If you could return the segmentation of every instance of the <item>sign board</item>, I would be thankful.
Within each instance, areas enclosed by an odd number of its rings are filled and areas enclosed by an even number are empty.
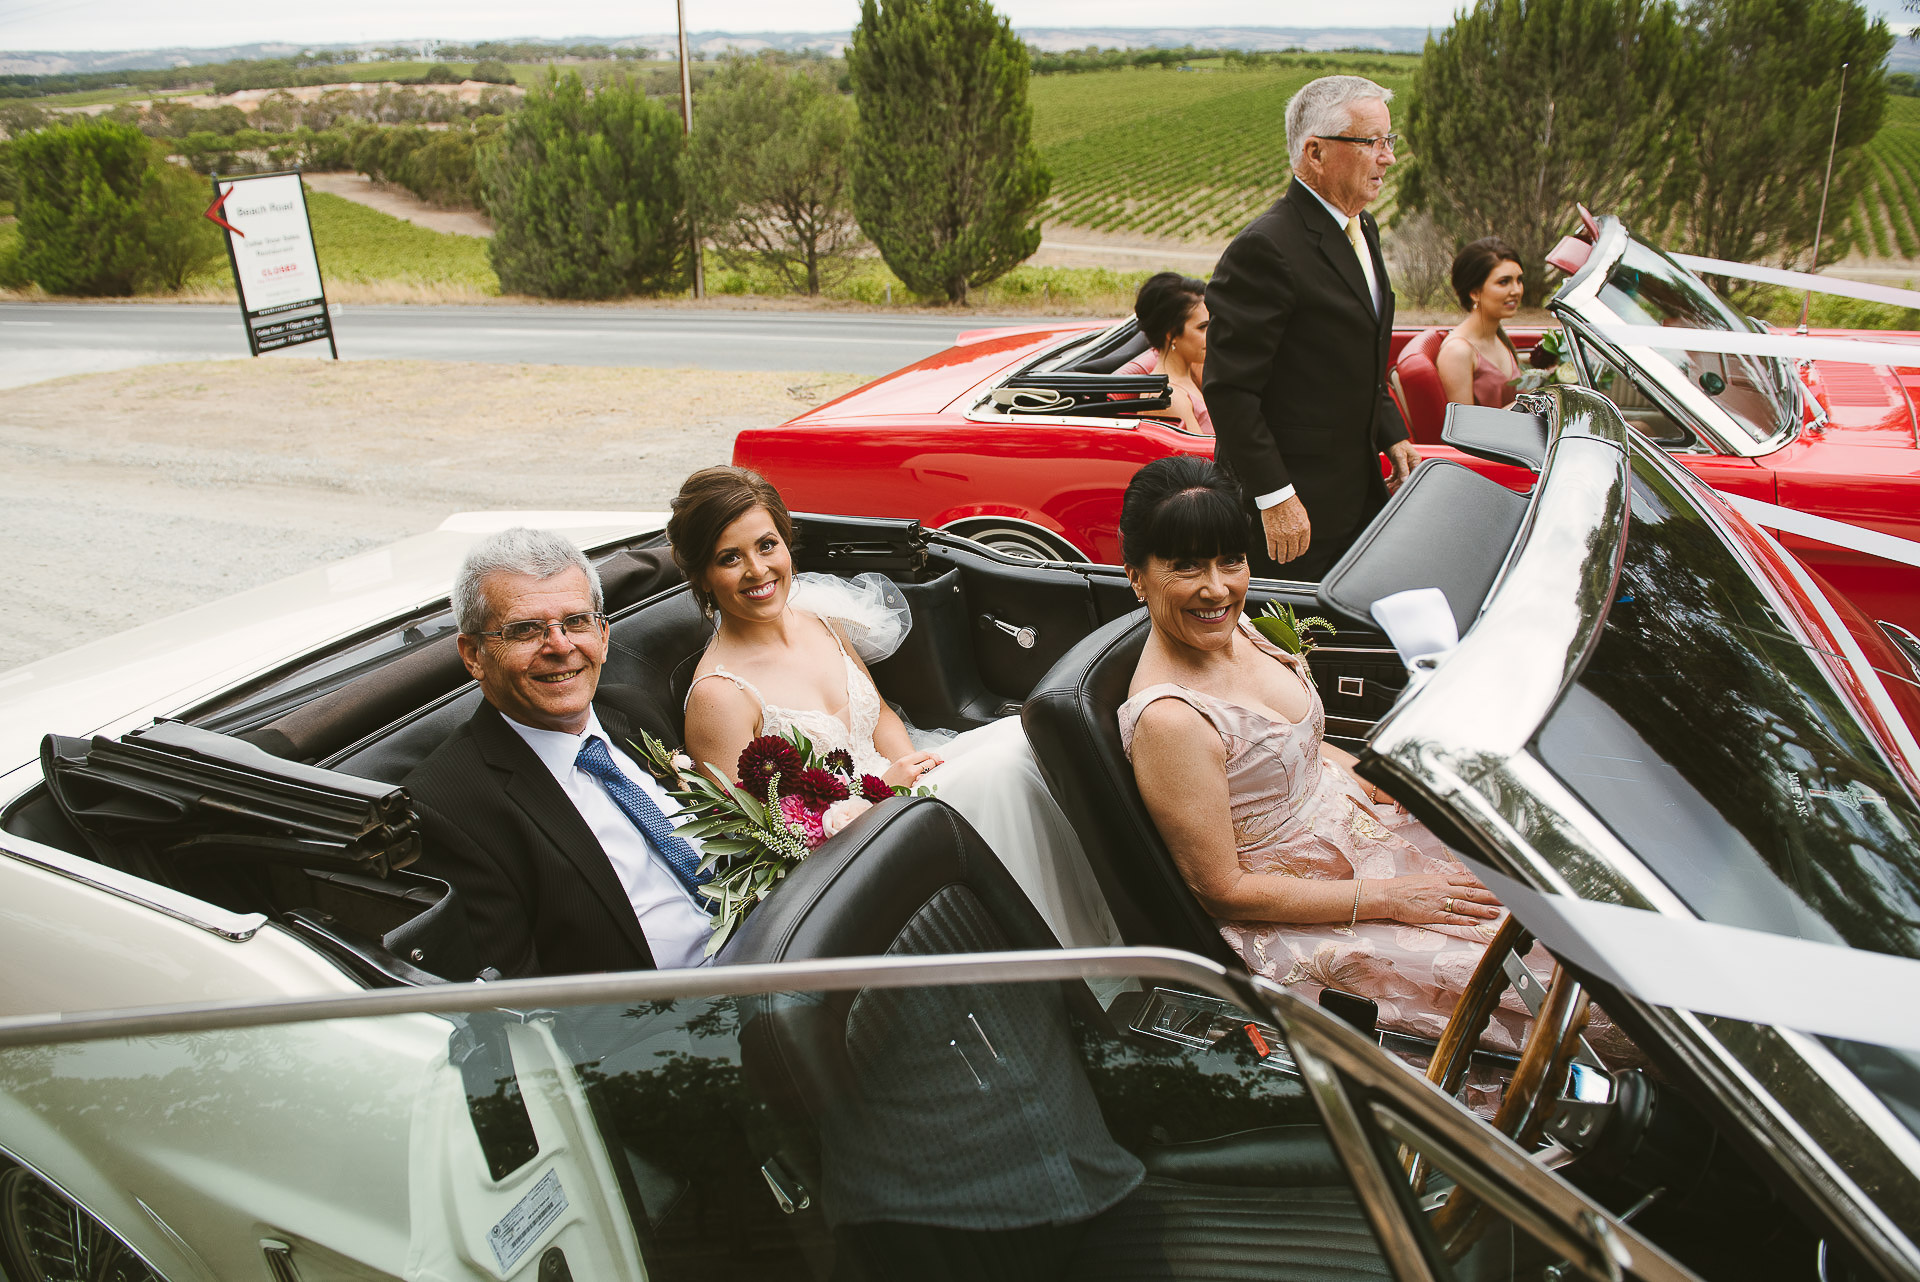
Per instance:
[[[215,200],[205,216],[223,228],[252,355],[323,339],[338,359],[301,178],[297,171],[213,179]]]

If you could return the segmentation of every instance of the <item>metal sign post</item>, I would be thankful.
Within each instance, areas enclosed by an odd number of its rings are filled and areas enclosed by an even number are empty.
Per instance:
[[[313,237],[303,186],[298,170],[231,177],[213,176],[214,201],[204,215],[222,228],[252,356],[324,338],[335,360],[339,359]]]

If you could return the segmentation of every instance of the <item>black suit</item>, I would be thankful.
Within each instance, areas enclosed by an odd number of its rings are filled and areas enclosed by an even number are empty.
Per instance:
[[[656,963],[616,870],[587,824],[547,767],[497,710],[483,701],[472,717],[403,780],[420,814],[424,840],[418,870],[450,881],[463,901],[476,959],[508,976],[652,969]],[[604,686],[593,706],[614,745],[646,764],[628,745],[644,729],[668,742],[667,719],[645,692],[635,687]]]
[[[1374,219],[1359,215],[1383,301],[1377,312],[1345,228],[1297,178],[1281,199],[1240,233],[1221,258],[1205,295],[1211,318],[1203,389],[1216,432],[1218,457],[1235,475],[1254,523],[1255,571],[1299,579],[1319,579],[1386,502],[1378,454],[1409,435],[1385,388],[1394,305]],[[1310,550],[1281,570],[1267,556],[1254,498],[1292,484],[1312,524]]]

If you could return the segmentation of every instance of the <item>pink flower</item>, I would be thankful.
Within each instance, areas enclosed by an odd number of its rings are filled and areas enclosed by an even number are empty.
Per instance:
[[[809,849],[815,848],[825,840],[826,834],[822,826],[821,814],[809,808],[803,799],[793,794],[779,798],[779,811],[791,830],[795,830]]]
[[[836,835],[860,814],[871,808],[872,803],[861,797],[851,797],[834,803],[826,809],[822,817],[822,826],[825,836],[830,837]]]

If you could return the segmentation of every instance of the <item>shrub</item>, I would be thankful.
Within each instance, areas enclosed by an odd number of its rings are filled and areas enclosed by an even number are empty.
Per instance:
[[[110,122],[96,121],[29,134],[13,144],[20,184],[19,225],[23,241],[19,271],[51,293],[82,295],[129,295],[135,292],[145,266],[144,195],[153,156],[149,141],[137,128]]]
[[[516,83],[514,75],[504,61],[496,59],[485,59],[476,63],[468,79],[496,84],[510,85]]]
[[[1037,250],[1041,232],[1035,217],[1049,191],[1050,178],[1030,140],[1032,115],[1027,98],[1029,74],[1026,48],[986,0],[865,0],[847,57],[859,113],[852,163],[858,221],[892,270],[915,291],[964,302],[969,291],[1005,273]]]
[[[217,231],[201,217],[209,193],[190,172],[167,162],[163,153],[134,127],[111,122],[95,121],[32,134],[13,145],[20,173],[19,222],[22,243],[17,273],[52,293],[83,295],[128,295],[142,289],[176,288],[219,255]]]
[[[818,75],[802,69],[784,70],[761,60],[734,59],[701,97],[687,159],[688,197],[701,233],[711,238],[728,267],[737,269],[753,260],[772,270],[789,289],[819,295],[823,283],[843,276],[860,235],[853,217],[847,151],[854,115],[851,102],[839,96]]]
[[[679,170],[682,141],[680,121],[669,107],[650,100],[625,77],[604,82],[590,97],[578,75],[550,72],[544,84],[531,90],[522,109],[507,119],[498,142],[481,153],[480,171],[485,203],[496,230],[488,249],[503,290],[557,298],[594,299],[679,290],[690,271],[689,242]]]

